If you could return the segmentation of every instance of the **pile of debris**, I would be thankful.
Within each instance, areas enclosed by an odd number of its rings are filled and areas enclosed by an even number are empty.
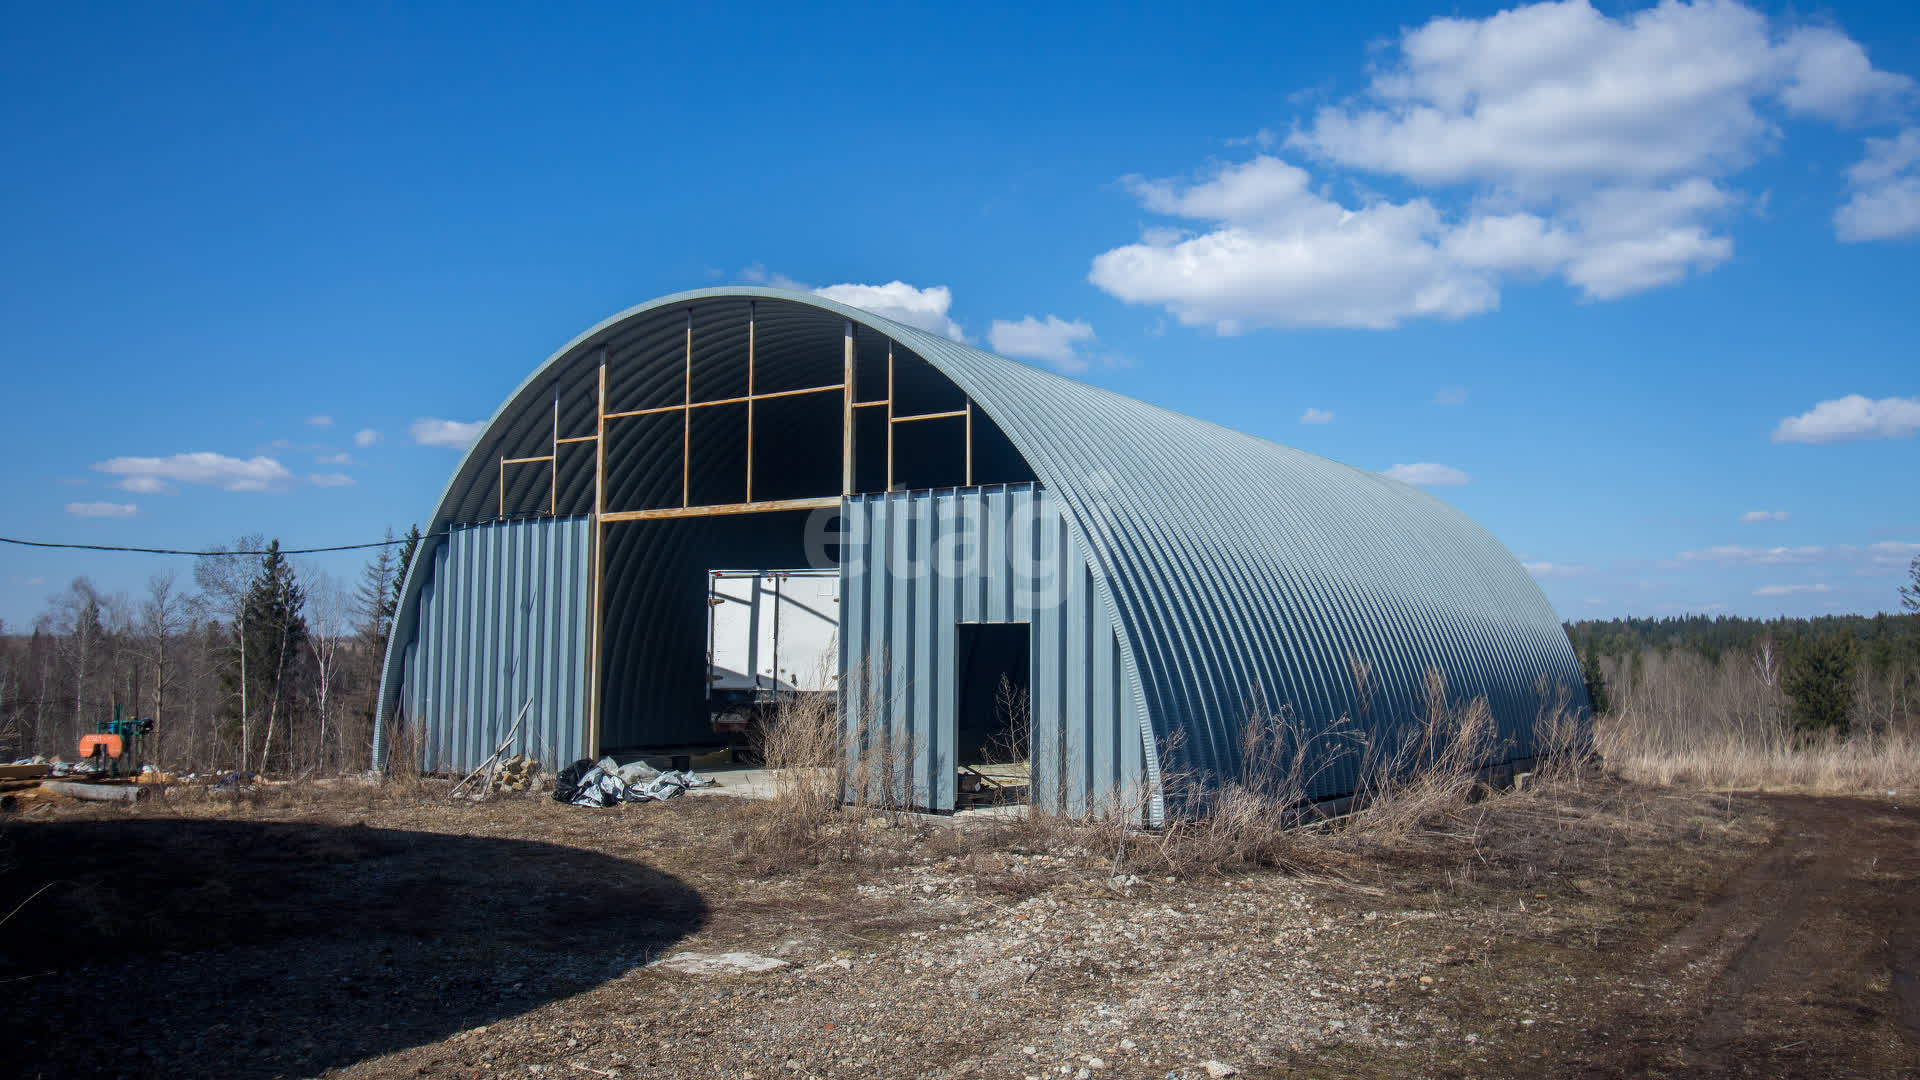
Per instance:
[[[541,769],[541,762],[517,754],[499,763],[493,777],[493,790],[508,792],[526,792],[534,789]]]
[[[608,807],[628,802],[643,802],[668,799],[680,796],[689,788],[712,786],[716,781],[688,771],[677,770],[662,772],[639,760],[622,765],[609,756],[597,762],[583,758],[556,775],[553,797],[558,802],[591,807]]]

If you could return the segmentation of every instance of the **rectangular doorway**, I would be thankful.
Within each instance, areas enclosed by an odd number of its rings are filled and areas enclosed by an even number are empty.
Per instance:
[[[1030,788],[1031,707],[1031,627],[1027,622],[955,624],[956,712],[951,760],[957,765],[956,808],[1007,802],[1026,802]]]

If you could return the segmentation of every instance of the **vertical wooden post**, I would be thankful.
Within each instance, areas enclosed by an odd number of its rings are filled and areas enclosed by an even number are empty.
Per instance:
[[[889,340],[887,356],[886,453],[886,491],[891,492],[894,487],[894,363],[893,343]]]
[[[844,325],[843,388],[843,496],[853,494],[855,480],[854,403],[855,385],[855,334],[853,322],[848,319]]]
[[[967,487],[973,486],[973,404],[970,397],[966,400],[965,413],[965,451],[964,482]]]
[[[692,309],[688,308],[686,314],[685,341],[685,368],[683,384],[683,443],[682,466],[682,508],[689,506],[690,447],[692,342],[693,330]]]
[[[746,456],[745,501],[751,503],[753,499],[754,420],[755,410],[753,397],[755,389],[754,375],[755,357],[755,302],[749,300],[747,367],[748,365]]]
[[[601,659],[603,626],[605,609],[603,597],[606,499],[605,482],[606,448],[605,432],[607,381],[607,346],[602,345],[598,376],[595,452],[594,497],[591,544],[592,548],[591,619],[589,642],[589,703],[583,756],[597,758],[599,754],[603,684]]]
[[[559,391],[557,382],[554,389],[552,441],[550,451],[550,495],[549,516],[557,516],[558,448],[559,444],[558,427]]]

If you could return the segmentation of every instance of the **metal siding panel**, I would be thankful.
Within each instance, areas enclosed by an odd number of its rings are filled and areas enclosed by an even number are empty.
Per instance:
[[[950,757],[957,725],[956,625],[962,621],[1028,622],[1031,642],[1030,707],[1034,799],[1038,805],[1081,812],[1112,791],[1139,791],[1146,782],[1137,713],[1122,699],[1122,665],[1115,628],[1091,589],[1093,578],[1064,521],[1043,491],[1024,485],[848,499],[848,514],[857,524],[849,531],[843,564],[846,609],[868,613],[842,626],[846,647],[856,650],[886,641],[900,693],[874,704],[869,722],[914,743],[913,791],[916,804],[942,810],[953,808],[955,767]],[[857,730],[868,703],[849,702],[849,730]],[[1063,745],[1069,769],[1064,777],[1057,766]]]
[[[432,772],[463,773],[480,765],[506,737],[523,703],[533,700],[509,753],[526,753],[557,769],[577,758],[584,702],[587,518],[499,522],[457,529],[435,553],[435,570],[415,601],[415,632],[409,636],[404,696],[420,737],[420,766]]]

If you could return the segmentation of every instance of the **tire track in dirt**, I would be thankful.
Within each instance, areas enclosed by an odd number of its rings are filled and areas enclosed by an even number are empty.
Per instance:
[[[1810,1047],[1811,1039],[1788,1037],[1756,1044],[1757,1032],[1774,1030],[1783,1004],[1804,1006],[1832,1000],[1825,984],[1851,962],[1869,969],[1883,963],[1885,1020],[1910,1050],[1920,1049],[1920,900],[1910,886],[1920,881],[1920,816],[1908,811],[1889,812],[1855,800],[1783,797],[1769,800],[1781,820],[1780,841],[1727,882],[1713,902],[1661,945],[1649,967],[1674,982],[1671,992],[1695,1003],[1692,1020],[1647,1007],[1648,1019],[1662,1012],[1679,1021],[1679,1063],[1694,1075],[1747,1075],[1757,1063],[1752,1055]],[[1886,944],[1853,952],[1841,947],[1849,917]],[[1788,1060],[1774,1060],[1771,1067],[1797,1071]]]

